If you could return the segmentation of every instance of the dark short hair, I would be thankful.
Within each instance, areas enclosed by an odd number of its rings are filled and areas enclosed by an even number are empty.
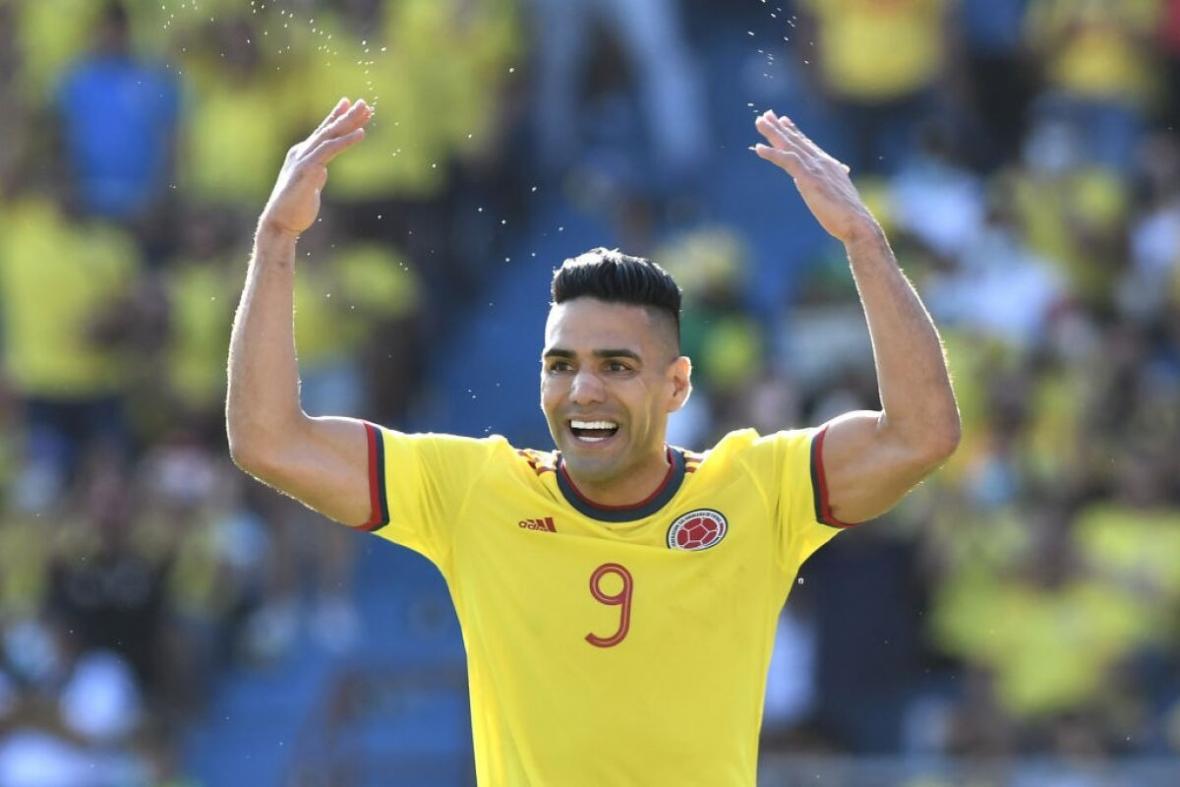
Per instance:
[[[680,337],[681,290],[669,273],[655,263],[645,258],[625,254],[619,251],[598,247],[564,261],[561,267],[554,271],[551,287],[552,300],[555,305],[581,297],[592,297],[606,302],[623,303],[647,307],[670,318],[674,326],[678,346]]]

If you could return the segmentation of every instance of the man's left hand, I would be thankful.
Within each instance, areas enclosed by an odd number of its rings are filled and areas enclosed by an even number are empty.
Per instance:
[[[777,165],[791,175],[806,205],[824,229],[837,239],[847,244],[877,230],[877,223],[861,199],[849,176],[849,167],[828,154],[801,132],[789,118],[777,116],[771,109],[756,118],[755,126],[769,144],[758,143],[753,149],[760,157]]]

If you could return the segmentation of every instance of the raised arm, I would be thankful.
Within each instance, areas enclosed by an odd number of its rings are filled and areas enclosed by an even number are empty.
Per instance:
[[[867,321],[873,349],[882,410],[845,413],[829,422],[822,447],[823,468],[832,515],[841,523],[856,523],[875,517],[890,509],[915,485],[947,459],[958,445],[960,434],[959,416],[938,334],[919,297],[899,267],[880,226],[863,203],[849,177],[848,168],[822,150],[786,118],[769,111],[756,119],[756,127],[769,143],[755,145],[755,153],[789,173],[809,209],[825,230],[844,244]]]
[[[368,442],[362,422],[337,417],[311,418],[302,411],[293,334],[293,291],[297,237],[315,222],[330,160],[364,138],[364,129],[373,112],[362,100],[352,104],[343,98],[309,138],[289,150],[267,205],[260,218],[244,288],[232,330],[226,419],[230,451],[234,462],[245,471],[329,517],[352,526],[368,521],[371,509],[368,485]]]

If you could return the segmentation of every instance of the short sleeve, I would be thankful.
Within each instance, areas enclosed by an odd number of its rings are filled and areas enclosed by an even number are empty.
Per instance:
[[[365,423],[369,457],[369,484],[372,516],[361,528],[418,552],[440,566],[449,558],[455,525],[485,466],[506,443],[502,437],[478,439],[442,434],[407,434]]]
[[[752,445],[752,454],[756,458],[751,468],[761,476],[761,482],[772,505],[780,559],[788,573],[793,575],[806,560],[845,526],[832,515],[827,499],[822,459],[823,442],[827,428],[782,431],[759,438]]]

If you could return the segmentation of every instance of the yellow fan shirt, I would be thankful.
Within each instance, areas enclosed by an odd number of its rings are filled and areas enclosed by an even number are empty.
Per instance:
[[[423,554],[439,568],[448,585],[462,629],[467,655],[477,776],[481,785],[754,785],[766,677],[778,615],[803,561],[837,532],[827,508],[822,469],[823,430],[786,431],[763,437],[752,430],[731,432],[705,455],[669,448],[670,470],[662,486],[646,501],[630,507],[599,507],[579,494],[556,453],[514,449],[502,436],[477,439],[432,434],[409,435],[367,425],[373,519],[362,527]]]
[[[103,346],[91,338],[94,323],[110,313],[131,291],[140,266],[140,255],[131,236],[110,224],[69,219],[50,199],[30,197],[4,206],[4,231],[0,233],[0,333],[4,370],[14,387],[25,396],[58,399],[83,399],[115,394],[125,387],[127,376],[127,357],[116,347]]]
[[[830,90],[842,98],[872,103],[889,101],[926,88],[938,78],[944,63],[944,27],[949,3],[945,0],[804,0],[802,5],[815,16],[818,25],[816,34],[820,65]]]

